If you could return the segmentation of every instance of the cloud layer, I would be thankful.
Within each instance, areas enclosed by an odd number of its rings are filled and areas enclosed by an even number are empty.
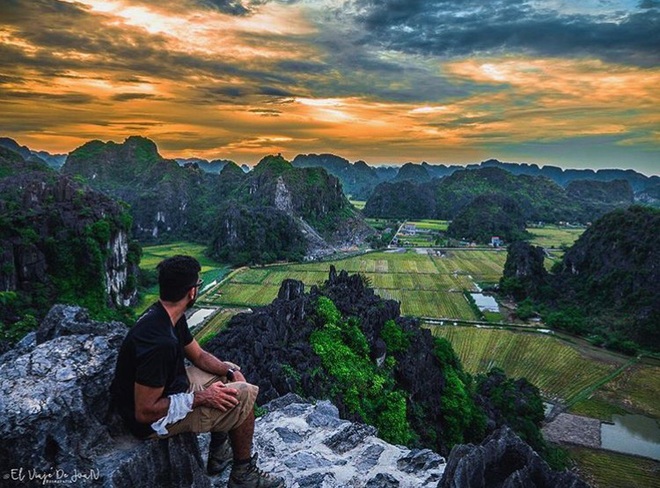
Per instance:
[[[371,163],[416,161],[465,162],[494,157],[582,167],[616,166],[635,167],[647,173],[658,172],[660,108],[660,12],[657,1],[587,0],[576,5],[564,1],[334,0],[269,1],[265,0],[77,0],[0,0],[0,132],[36,149],[67,151],[91,138],[119,140],[136,133],[155,139],[164,155],[228,158],[253,164],[266,153],[332,152]],[[565,151],[582,140],[582,151]]]

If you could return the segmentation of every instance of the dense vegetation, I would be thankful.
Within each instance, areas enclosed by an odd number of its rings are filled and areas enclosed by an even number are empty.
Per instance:
[[[522,245],[509,255],[501,283],[502,291],[535,303],[549,325],[575,333],[588,335],[594,343],[607,346],[631,354],[636,352],[636,344],[654,350],[660,349],[660,296],[656,285],[660,280],[660,244],[656,238],[660,233],[660,210],[647,207],[633,206],[627,209],[614,211],[601,218],[585,231],[549,274],[538,266],[539,250]]]
[[[370,351],[369,344],[359,326],[359,320],[355,318],[344,319],[332,301],[326,297],[318,297],[317,314],[323,325],[311,334],[310,341],[313,350],[320,358],[327,375],[320,375],[321,381],[326,377],[328,382],[327,389],[329,393],[341,396],[343,403],[350,412],[359,416],[363,421],[377,427],[383,439],[393,443],[408,444],[414,436],[406,416],[406,394],[395,386],[392,370],[397,361],[390,355],[385,367],[381,371],[369,356]],[[384,333],[389,339],[388,352],[406,350],[405,337],[400,330],[396,334],[397,326],[391,319],[384,328]]]
[[[131,227],[131,216],[116,202],[42,166],[35,168],[33,163],[24,161],[20,155],[1,152],[0,158],[0,213],[0,320],[1,338],[14,341],[36,326],[37,320],[44,315],[53,303],[74,303],[87,307],[96,318],[118,318],[130,316],[130,311],[122,306],[132,300],[135,294],[137,265],[140,253],[139,247],[126,239]],[[114,255],[121,239],[126,246],[123,258]],[[107,282],[112,275],[114,283],[110,287]],[[118,276],[125,274],[126,278],[123,282]]]
[[[511,242],[532,237],[526,231],[526,220],[520,207],[512,198],[496,194],[494,195],[480,195],[460,210],[447,229],[447,235],[459,239],[465,239],[479,243],[486,244],[490,243],[492,236],[497,236],[505,242]]]

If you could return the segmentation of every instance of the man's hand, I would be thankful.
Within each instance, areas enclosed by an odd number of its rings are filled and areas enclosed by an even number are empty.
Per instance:
[[[195,392],[194,397],[193,408],[197,406],[205,406],[218,409],[223,412],[229,410],[239,404],[239,400],[237,398],[238,390],[228,387],[220,382],[215,382],[203,391]]]

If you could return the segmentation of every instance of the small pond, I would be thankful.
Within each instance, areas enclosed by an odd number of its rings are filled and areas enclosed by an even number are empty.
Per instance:
[[[609,450],[648,457],[660,461],[660,427],[657,420],[641,415],[613,415],[612,419],[613,424],[601,423],[601,447]]]
[[[492,296],[488,296],[481,293],[471,293],[471,295],[474,299],[477,306],[481,311],[485,311],[498,312],[499,310],[498,304]]]

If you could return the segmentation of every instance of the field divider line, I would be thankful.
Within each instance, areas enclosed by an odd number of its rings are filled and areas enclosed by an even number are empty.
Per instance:
[[[616,370],[590,386],[575,394],[571,399],[566,401],[566,408],[568,409],[580,401],[586,398],[603,385],[617,377],[627,369],[639,362],[639,358],[633,358],[627,362]]]

